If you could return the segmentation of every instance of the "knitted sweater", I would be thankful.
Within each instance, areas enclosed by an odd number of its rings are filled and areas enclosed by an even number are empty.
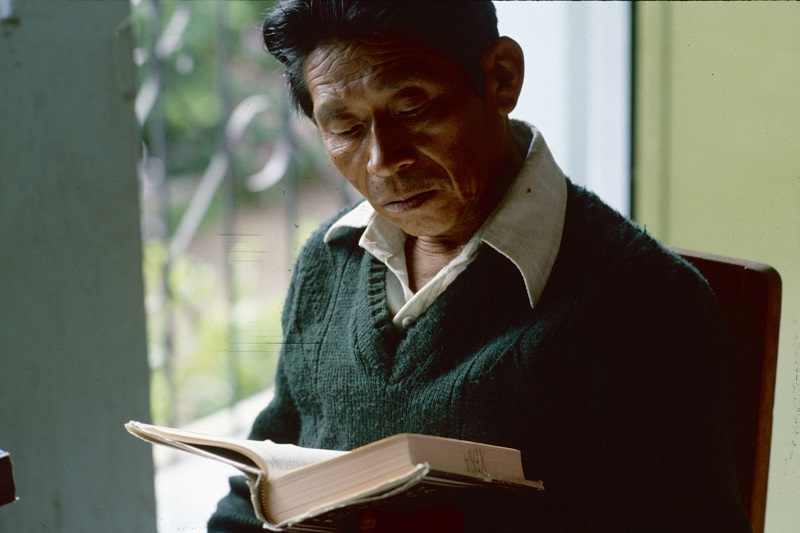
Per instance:
[[[708,286],[695,270],[582,188],[569,184],[564,232],[558,257],[539,303],[531,308],[519,270],[508,260],[486,245],[476,259],[406,332],[394,329],[386,307],[385,266],[358,246],[359,230],[339,232],[329,244],[321,242],[327,224],[310,239],[297,263],[284,312],[285,346],[278,366],[275,400],[256,418],[251,437],[333,449],[349,449],[399,432],[415,432],[481,441],[521,449],[527,478],[544,480],[546,493],[535,504],[520,507],[510,500],[474,509],[467,518],[471,531],[746,531],[749,527],[737,497],[728,439],[722,334],[716,304]],[[209,531],[251,531],[244,524],[255,524],[245,486],[234,479],[230,496],[221,501]],[[501,521],[490,526],[482,520],[488,516]]]

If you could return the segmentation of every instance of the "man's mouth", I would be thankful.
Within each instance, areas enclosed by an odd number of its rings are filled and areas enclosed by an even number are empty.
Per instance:
[[[397,214],[419,208],[424,204],[436,193],[433,189],[428,191],[422,192],[411,196],[405,199],[391,202],[384,204],[383,208],[387,211],[391,213]]]

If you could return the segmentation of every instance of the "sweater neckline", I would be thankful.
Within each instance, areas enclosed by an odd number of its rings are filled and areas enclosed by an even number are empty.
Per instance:
[[[524,281],[513,263],[490,247],[485,247],[473,263],[418,319],[416,323],[405,331],[394,328],[386,304],[385,278],[386,266],[369,254],[363,254],[358,276],[365,276],[366,280],[355,283],[359,288],[358,300],[365,303],[349,318],[354,336],[354,354],[368,374],[388,385],[395,385],[419,379],[431,379],[455,365],[460,352],[446,349],[462,342],[466,345],[479,344],[487,339],[475,339],[475,334],[485,329],[494,330],[494,324],[477,324],[475,320],[488,319],[480,313],[469,312],[484,304],[505,306],[515,310],[518,316],[531,312],[524,290]],[[498,277],[494,282],[479,283],[487,274]],[[489,322],[498,317],[488,317]]]

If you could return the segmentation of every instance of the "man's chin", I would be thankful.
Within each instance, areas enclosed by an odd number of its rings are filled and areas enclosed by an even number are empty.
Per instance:
[[[424,238],[432,239],[445,238],[452,230],[452,226],[441,221],[425,220],[423,217],[411,217],[404,217],[400,219],[389,220],[389,222],[401,229],[406,235],[417,238]]]

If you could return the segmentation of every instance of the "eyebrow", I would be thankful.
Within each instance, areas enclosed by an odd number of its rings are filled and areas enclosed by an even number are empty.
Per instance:
[[[317,124],[326,123],[338,118],[343,115],[347,114],[349,111],[349,107],[344,105],[339,105],[331,107],[329,106],[324,106],[319,110],[317,114],[316,120]]]

